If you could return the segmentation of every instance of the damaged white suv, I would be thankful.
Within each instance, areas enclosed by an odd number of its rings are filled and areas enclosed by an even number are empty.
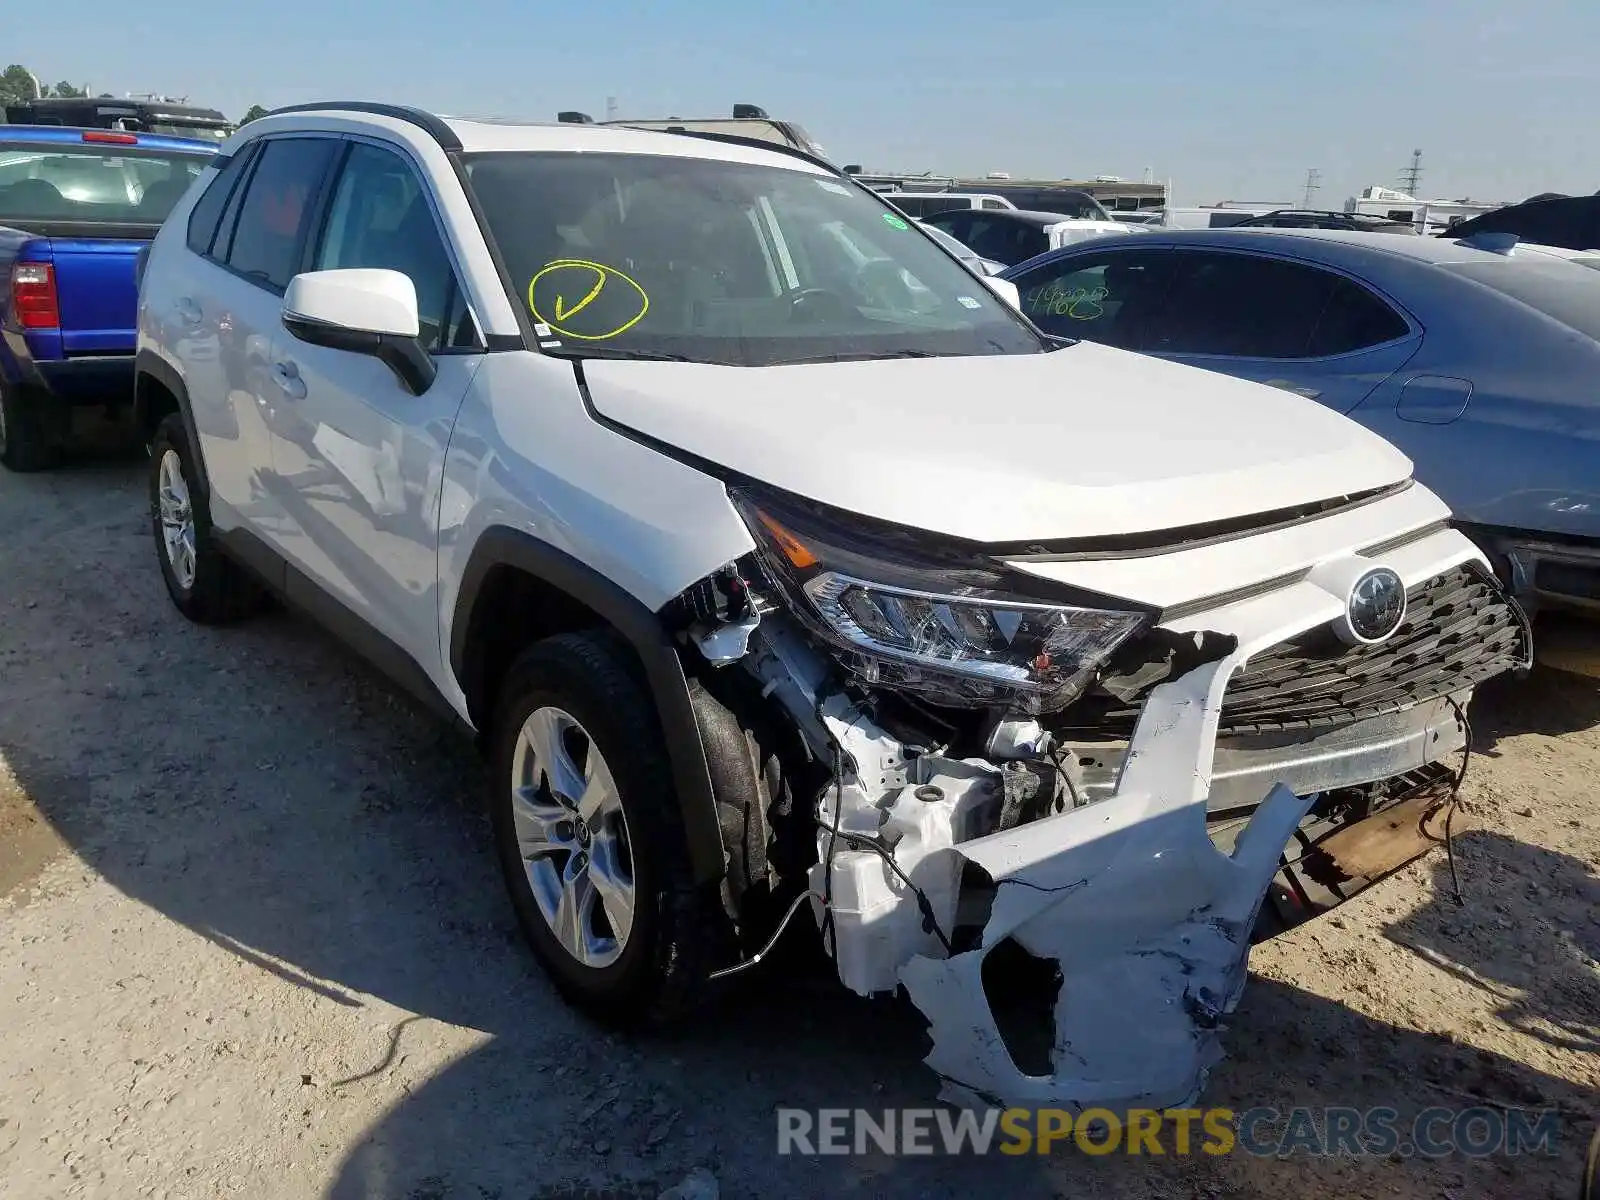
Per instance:
[[[1400,814],[1447,797],[1473,685],[1529,662],[1527,623],[1400,453],[1343,417],[1288,393],[1095,345],[1048,339],[928,237],[846,176],[803,154],[734,139],[589,126],[454,120],[387,106],[337,103],[275,113],[236,133],[151,246],[140,292],[137,405],[152,448],[150,503],[161,568],[175,604],[197,622],[240,618],[270,591],[305,609],[484,740],[500,856],[518,918],[565,995],[624,1020],[670,1015],[759,955],[797,910],[814,916],[844,985],[866,995],[903,988],[931,1022],[932,1065],[965,1100],[1162,1105],[1186,1102],[1202,1085],[1265,898],[1289,915],[1318,909],[1419,851]],[[1037,965],[1048,1056],[1007,1050],[986,991],[984,961],[997,951]]]

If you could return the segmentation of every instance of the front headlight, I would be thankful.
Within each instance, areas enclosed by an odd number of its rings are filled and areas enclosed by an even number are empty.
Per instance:
[[[938,703],[968,706],[1004,705],[1037,713],[1059,710],[1077,698],[1112,651],[1150,622],[1150,613],[1092,603],[1097,598],[1056,595],[1047,581],[1032,579],[952,543],[938,544],[932,536],[834,514],[806,502],[737,489],[732,496],[754,537],[765,575],[801,621],[835,648],[841,661],[866,682],[917,692]]]

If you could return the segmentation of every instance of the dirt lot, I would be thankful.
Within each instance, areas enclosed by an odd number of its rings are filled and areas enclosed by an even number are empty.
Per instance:
[[[283,615],[220,633],[186,626],[163,596],[142,508],[143,466],[124,455],[38,478],[0,474],[0,1160],[0,1195],[524,1200],[592,1188],[649,1197],[704,1166],[727,1196],[1103,1195],[1117,1197],[1566,1197],[1573,1193],[1600,1086],[1600,687],[1550,670],[1479,698],[1468,817],[1457,828],[1465,907],[1453,903],[1443,855],[1434,855],[1325,918],[1264,946],[1207,1101],[1228,1106],[1389,1105],[1408,1115],[1429,1106],[1524,1105],[1566,1112],[1558,1159],[1136,1159],[1060,1154],[1048,1159],[778,1158],[773,1107],[927,1105],[933,1092],[916,1026],[901,1007],[860,1003],[793,972],[760,979],[700,1028],[631,1044],[602,1035],[562,1006],[521,947],[493,869],[473,752],[307,625]]]

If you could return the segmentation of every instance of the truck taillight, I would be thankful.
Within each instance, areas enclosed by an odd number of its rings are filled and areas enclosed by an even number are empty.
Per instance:
[[[11,272],[11,289],[13,306],[20,326],[25,329],[51,329],[60,327],[60,319],[56,283],[52,264],[19,262],[13,265]]]

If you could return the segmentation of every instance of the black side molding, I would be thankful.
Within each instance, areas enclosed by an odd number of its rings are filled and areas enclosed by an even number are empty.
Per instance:
[[[703,884],[720,880],[725,874],[725,857],[710,774],[682,663],[658,616],[628,592],[577,559],[525,533],[503,526],[487,530],[479,539],[463,573],[452,623],[449,653],[450,668],[465,692],[471,697],[474,672],[467,642],[475,601],[492,569],[506,566],[525,573],[565,593],[601,616],[629,642],[639,659],[658,714],[672,772],[696,881]]]
[[[291,113],[326,111],[354,112],[387,117],[413,124],[425,131],[446,151],[459,151],[463,148],[459,138],[442,118],[424,110],[409,106],[360,101],[327,101],[286,106],[270,111],[267,116]]]
[[[306,616],[375,667],[438,716],[455,725],[464,725],[454,708],[437,689],[425,670],[402,648],[288,562],[257,535],[241,527],[229,530],[213,530],[219,546],[233,560],[253,575],[288,607]]]

